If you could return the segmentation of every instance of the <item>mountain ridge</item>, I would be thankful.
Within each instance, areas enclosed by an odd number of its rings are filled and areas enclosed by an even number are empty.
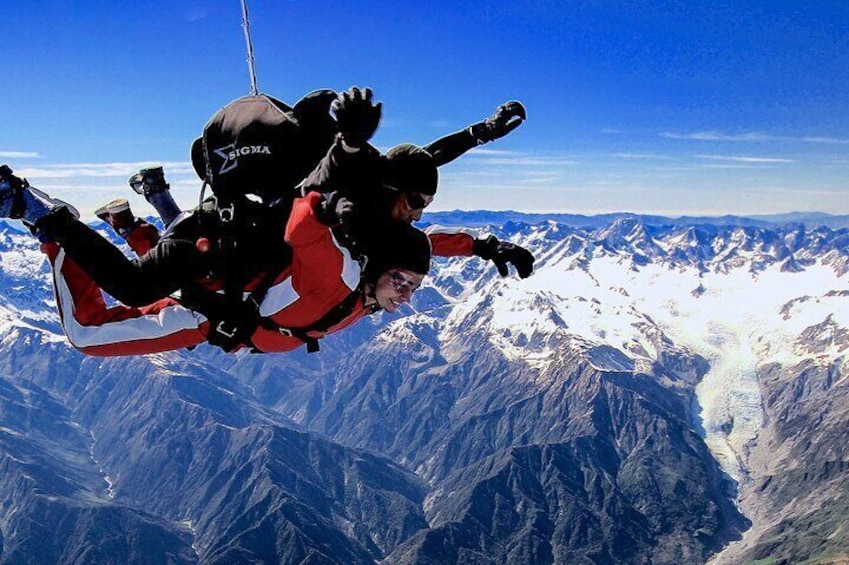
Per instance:
[[[625,212],[606,213],[589,215],[566,213],[535,213],[511,211],[458,210],[426,212],[422,221],[426,223],[480,227],[488,225],[502,225],[509,222],[524,223],[533,225],[551,221],[570,226],[586,228],[598,228],[620,219],[635,219],[648,224],[681,226],[698,225],[769,227],[793,224],[798,224],[810,227],[828,227],[834,229],[849,228],[849,215],[839,215],[820,212],[793,212],[774,214],[736,215],[692,215],[670,216]]]
[[[791,562],[849,553],[836,532],[849,505],[843,431],[849,423],[845,361],[849,347],[849,233],[825,227],[729,225],[657,225],[629,216],[587,229],[548,221],[536,225],[503,217],[487,230],[531,249],[539,260],[530,279],[497,279],[493,267],[474,258],[437,260],[426,284],[400,316],[381,314],[324,341],[318,356],[299,351],[279,356],[227,355],[210,348],[123,359],[85,358],[63,340],[53,306],[48,272],[32,237],[0,226],[0,463],[7,472],[0,486],[0,564],[35,558],[54,563],[198,562],[445,563],[741,563],[763,559]],[[45,533],[24,524],[69,524],[42,554],[36,544]],[[123,528],[123,542],[111,544],[117,523]],[[149,540],[149,556],[136,540]]]

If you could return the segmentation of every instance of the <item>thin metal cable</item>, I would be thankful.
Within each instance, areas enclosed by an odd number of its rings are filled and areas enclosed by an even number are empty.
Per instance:
[[[257,82],[254,64],[253,46],[250,33],[250,28],[247,5],[247,0],[241,0],[242,12],[242,25],[247,47],[247,60],[251,84],[251,95],[257,95],[258,93]]]

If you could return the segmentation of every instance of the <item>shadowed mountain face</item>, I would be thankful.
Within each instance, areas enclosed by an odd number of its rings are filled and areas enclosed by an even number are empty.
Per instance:
[[[433,485],[425,504],[430,530],[422,531],[387,558],[390,563],[448,562],[539,563],[551,562],[660,563],[702,562],[743,529],[745,520],[733,509],[716,464],[704,443],[688,423],[687,396],[672,394],[650,377],[592,365],[586,353],[562,345],[552,356],[561,359],[545,375],[482,350],[485,337],[467,335],[468,340],[482,343],[474,354],[446,361],[424,342],[405,343],[403,356],[394,342],[388,351],[367,350],[349,361],[355,377],[336,384],[334,398],[309,424],[341,442],[386,453],[411,468]],[[605,359],[620,370],[624,359]]]
[[[212,366],[155,357],[108,360],[72,356],[80,373],[71,390],[71,409],[48,405],[47,410],[77,421],[41,419],[25,436],[32,445],[8,442],[8,460],[43,466],[37,474],[30,474],[31,492],[49,491],[39,506],[29,507],[12,500],[3,523],[10,525],[17,519],[35,522],[82,520],[87,528],[75,526],[54,542],[65,546],[53,556],[32,562],[182,562],[229,563],[247,562],[290,563],[311,562],[370,563],[426,525],[421,508],[426,486],[412,474],[378,455],[349,449],[302,430],[250,400],[250,391]],[[15,526],[3,530],[10,556],[30,551],[14,543],[41,543],[35,533]],[[133,537],[153,537],[149,552],[132,545]],[[129,547],[102,546],[113,537]],[[47,377],[64,367],[46,363]],[[10,384],[9,397],[28,396]],[[51,460],[68,459],[68,471]],[[103,554],[92,553],[89,543],[99,547]],[[86,555],[103,555],[91,561]]]
[[[3,348],[5,378],[0,381],[0,454],[0,483],[3,542],[2,563],[196,563],[197,557],[191,546],[191,536],[188,531],[133,506],[110,501],[108,485],[91,451],[93,441],[88,431],[74,420],[74,413],[57,396],[38,386],[38,376],[26,373],[27,358],[36,351],[26,351],[26,347],[38,338],[32,332],[8,335],[20,355],[10,360]],[[47,381],[55,381],[48,376],[55,368],[54,361],[59,362],[59,370],[73,371],[78,369],[80,358],[61,345],[45,347],[42,343],[39,370],[46,370]]]
[[[848,311],[849,234],[826,228],[652,224],[628,216],[598,228],[504,222],[494,233],[531,248],[538,258],[536,274],[528,280],[498,279],[492,268],[473,258],[440,262],[405,316],[378,316],[326,341],[318,355],[225,355],[208,348],[135,358],[84,358],[65,344],[52,308],[47,272],[32,241],[9,230],[0,236],[0,563],[588,563],[723,563],[820,561],[849,553],[841,532],[848,522],[845,388]]]

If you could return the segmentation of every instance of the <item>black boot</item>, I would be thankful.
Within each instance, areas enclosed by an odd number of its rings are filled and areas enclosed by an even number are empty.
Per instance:
[[[15,176],[9,166],[3,165],[0,168],[0,217],[15,219],[20,219],[27,225],[31,227],[40,219],[58,208],[67,208],[75,217],[79,218],[79,212],[66,202],[51,197],[45,193],[31,186],[25,179]]]
[[[137,193],[143,195],[148,202],[156,209],[166,227],[179,215],[181,211],[170,193],[170,186],[165,180],[163,168],[159,166],[140,170],[129,179],[130,186]]]

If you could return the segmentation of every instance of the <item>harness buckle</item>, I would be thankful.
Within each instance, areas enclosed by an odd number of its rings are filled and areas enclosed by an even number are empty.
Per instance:
[[[234,337],[239,328],[235,325],[231,325],[229,331],[226,327],[227,321],[220,321],[215,327],[215,332],[229,339],[235,338]]]
[[[280,327],[279,329],[278,327],[278,332],[282,335],[286,337],[293,337],[293,335],[292,331],[288,328]]]
[[[225,223],[233,222],[235,215],[235,204],[231,202],[228,206],[219,205],[217,208],[220,220]]]

